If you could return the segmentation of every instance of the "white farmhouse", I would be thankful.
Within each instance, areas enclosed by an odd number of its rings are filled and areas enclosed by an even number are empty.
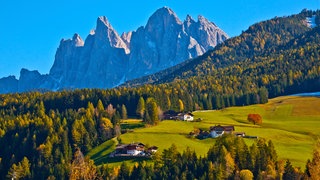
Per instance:
[[[185,121],[193,121],[194,120],[193,116],[195,116],[191,113],[179,113],[178,115],[178,119]]]

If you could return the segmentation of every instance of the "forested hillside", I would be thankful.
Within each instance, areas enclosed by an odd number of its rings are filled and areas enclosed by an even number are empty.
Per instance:
[[[127,116],[142,117],[146,123],[153,125],[158,123],[157,115],[166,110],[184,111],[190,111],[202,109],[219,109],[231,106],[261,103],[266,103],[270,97],[293,93],[320,90],[320,30],[319,26],[313,29],[309,28],[305,25],[305,18],[317,14],[318,25],[320,12],[304,11],[300,14],[288,17],[275,18],[269,21],[258,23],[252,26],[238,37],[233,38],[202,56],[146,79],[155,83],[133,87],[121,87],[109,90],[87,89],[44,93],[34,92],[19,94],[10,94],[0,95],[0,179],[16,176],[37,179],[45,179],[51,176],[61,179],[69,177],[72,167],[71,161],[75,152],[80,149],[84,154],[94,147],[111,138],[121,134],[119,120]],[[131,82],[135,84],[145,84],[145,80]],[[160,170],[166,172],[165,168]]]

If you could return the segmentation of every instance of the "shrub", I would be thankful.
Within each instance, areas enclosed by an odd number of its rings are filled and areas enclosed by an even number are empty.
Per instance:
[[[261,115],[257,114],[248,114],[247,120],[250,122],[251,122],[255,124],[262,124],[262,119]]]

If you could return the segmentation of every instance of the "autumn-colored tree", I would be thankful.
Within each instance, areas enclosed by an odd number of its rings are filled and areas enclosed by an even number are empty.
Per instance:
[[[282,179],[283,174],[285,169],[285,165],[286,161],[284,160],[280,160],[278,161],[276,167],[277,165],[277,176],[280,178],[278,179]]]
[[[275,167],[272,163],[269,163],[267,166],[266,171],[265,172],[268,177],[275,179],[277,175],[277,173]]]
[[[97,102],[97,107],[96,108],[98,117],[101,117],[103,115],[104,111],[104,106],[101,100],[99,98],[98,104]]]
[[[253,174],[250,170],[246,169],[242,170],[240,172],[240,179],[243,180],[252,180],[254,176],[253,175]]]
[[[257,114],[248,114],[247,120],[250,122],[251,122],[255,124],[262,124],[262,119],[261,115]]]
[[[43,101],[39,102],[41,103],[35,105],[38,117],[45,117],[45,107]]]
[[[88,159],[85,159],[83,154],[79,148],[78,148],[74,154],[73,162],[72,163],[70,169],[70,180],[82,180],[80,179],[92,180],[97,178],[97,171],[93,161]]]
[[[182,100],[180,98],[178,102],[179,102],[179,110],[180,112],[184,111],[184,104]]]
[[[136,112],[142,119],[144,114],[145,108],[145,101],[142,96],[141,98],[140,96],[137,106]]]
[[[114,109],[112,104],[109,104],[106,110],[108,118],[111,119],[112,119],[112,118],[116,111],[116,109],[115,107]]]
[[[113,129],[114,131],[115,136],[118,137],[121,135],[121,128],[119,124],[118,124],[116,125],[115,125]]]
[[[164,118],[163,112],[160,106],[159,105],[157,109],[158,115],[158,119],[161,120]]]
[[[93,118],[94,112],[94,107],[92,103],[90,102],[89,101],[87,106],[86,113],[86,118],[90,119]]]
[[[123,104],[121,108],[121,113],[122,119],[128,119],[127,113],[127,109],[125,105]]]
[[[235,170],[235,164],[234,160],[231,155],[223,145],[220,150],[221,153],[219,158],[218,156],[218,162],[221,163],[222,167],[222,171],[224,175],[224,178],[228,178],[232,175],[234,170]]]
[[[83,123],[83,120],[75,120],[73,124],[72,123],[71,132],[72,138],[74,142],[75,143],[79,145],[81,145],[83,142],[83,138],[86,133],[87,133],[86,129]]]
[[[319,180],[320,178],[320,140],[318,140],[315,147],[313,152],[313,156],[312,161],[310,161],[307,165],[308,170],[311,178],[313,180]]]
[[[112,131],[113,125],[109,119],[104,117],[102,117],[101,119],[100,117],[99,125],[99,129],[100,135],[103,141],[111,138],[112,136]]]
[[[8,177],[12,179],[19,179],[26,178],[31,175],[30,168],[30,164],[28,158],[24,157],[23,160],[16,165],[17,164],[13,164],[10,169],[7,176]]]

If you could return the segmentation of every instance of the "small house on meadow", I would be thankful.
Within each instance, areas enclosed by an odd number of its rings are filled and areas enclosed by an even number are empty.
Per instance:
[[[215,138],[216,137],[222,136],[224,134],[233,134],[233,133],[235,130],[234,126],[225,126],[218,125],[214,126],[211,126],[210,129],[210,133],[211,137]]]
[[[188,121],[192,121],[195,119],[193,117],[195,116],[191,113],[180,113],[178,114],[178,118],[179,120]]]
[[[145,145],[141,143],[131,143],[133,144],[129,144],[121,145],[117,146],[116,149],[117,154],[125,154],[134,156],[139,155],[139,154],[144,152],[144,149]]]

